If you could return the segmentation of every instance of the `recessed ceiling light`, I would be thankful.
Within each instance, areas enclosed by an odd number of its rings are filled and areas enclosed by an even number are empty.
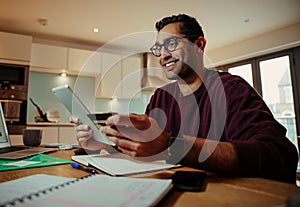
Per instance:
[[[93,28],[93,32],[97,33],[98,31],[99,33],[99,28]]]
[[[39,18],[38,20],[39,24],[41,24],[43,26],[47,26],[48,24],[48,19],[44,18]]]
[[[66,77],[67,75],[67,73],[65,72],[63,72],[59,74],[61,77]]]

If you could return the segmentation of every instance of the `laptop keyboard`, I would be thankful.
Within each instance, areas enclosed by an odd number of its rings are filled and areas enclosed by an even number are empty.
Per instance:
[[[25,149],[29,149],[31,147],[21,146],[10,146],[8,147],[0,148],[0,154],[11,152],[17,151]]]

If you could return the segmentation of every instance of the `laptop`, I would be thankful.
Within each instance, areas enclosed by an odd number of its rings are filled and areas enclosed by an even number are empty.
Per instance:
[[[52,148],[35,147],[17,146],[11,146],[11,145],[6,124],[3,112],[1,105],[0,106],[0,159],[20,159],[32,156],[37,154],[49,152],[57,150],[58,149]]]

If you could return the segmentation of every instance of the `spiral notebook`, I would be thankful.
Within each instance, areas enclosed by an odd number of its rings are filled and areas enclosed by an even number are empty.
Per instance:
[[[106,175],[93,175],[78,179],[62,178],[64,177],[37,174],[35,175],[3,183],[0,184],[0,192],[1,196],[0,201],[0,206],[25,206],[32,207],[36,206],[51,207],[60,206],[58,207],[73,206],[111,206],[109,207],[121,206],[140,207],[153,206],[157,205],[162,198],[169,192],[173,185],[171,179],[138,178],[120,177],[113,177]],[[19,188],[21,191],[17,192]]]

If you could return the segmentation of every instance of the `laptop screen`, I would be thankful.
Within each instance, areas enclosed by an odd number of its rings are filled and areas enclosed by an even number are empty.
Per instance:
[[[10,146],[10,140],[9,142],[8,132],[4,116],[3,111],[1,105],[0,106],[0,148]]]

